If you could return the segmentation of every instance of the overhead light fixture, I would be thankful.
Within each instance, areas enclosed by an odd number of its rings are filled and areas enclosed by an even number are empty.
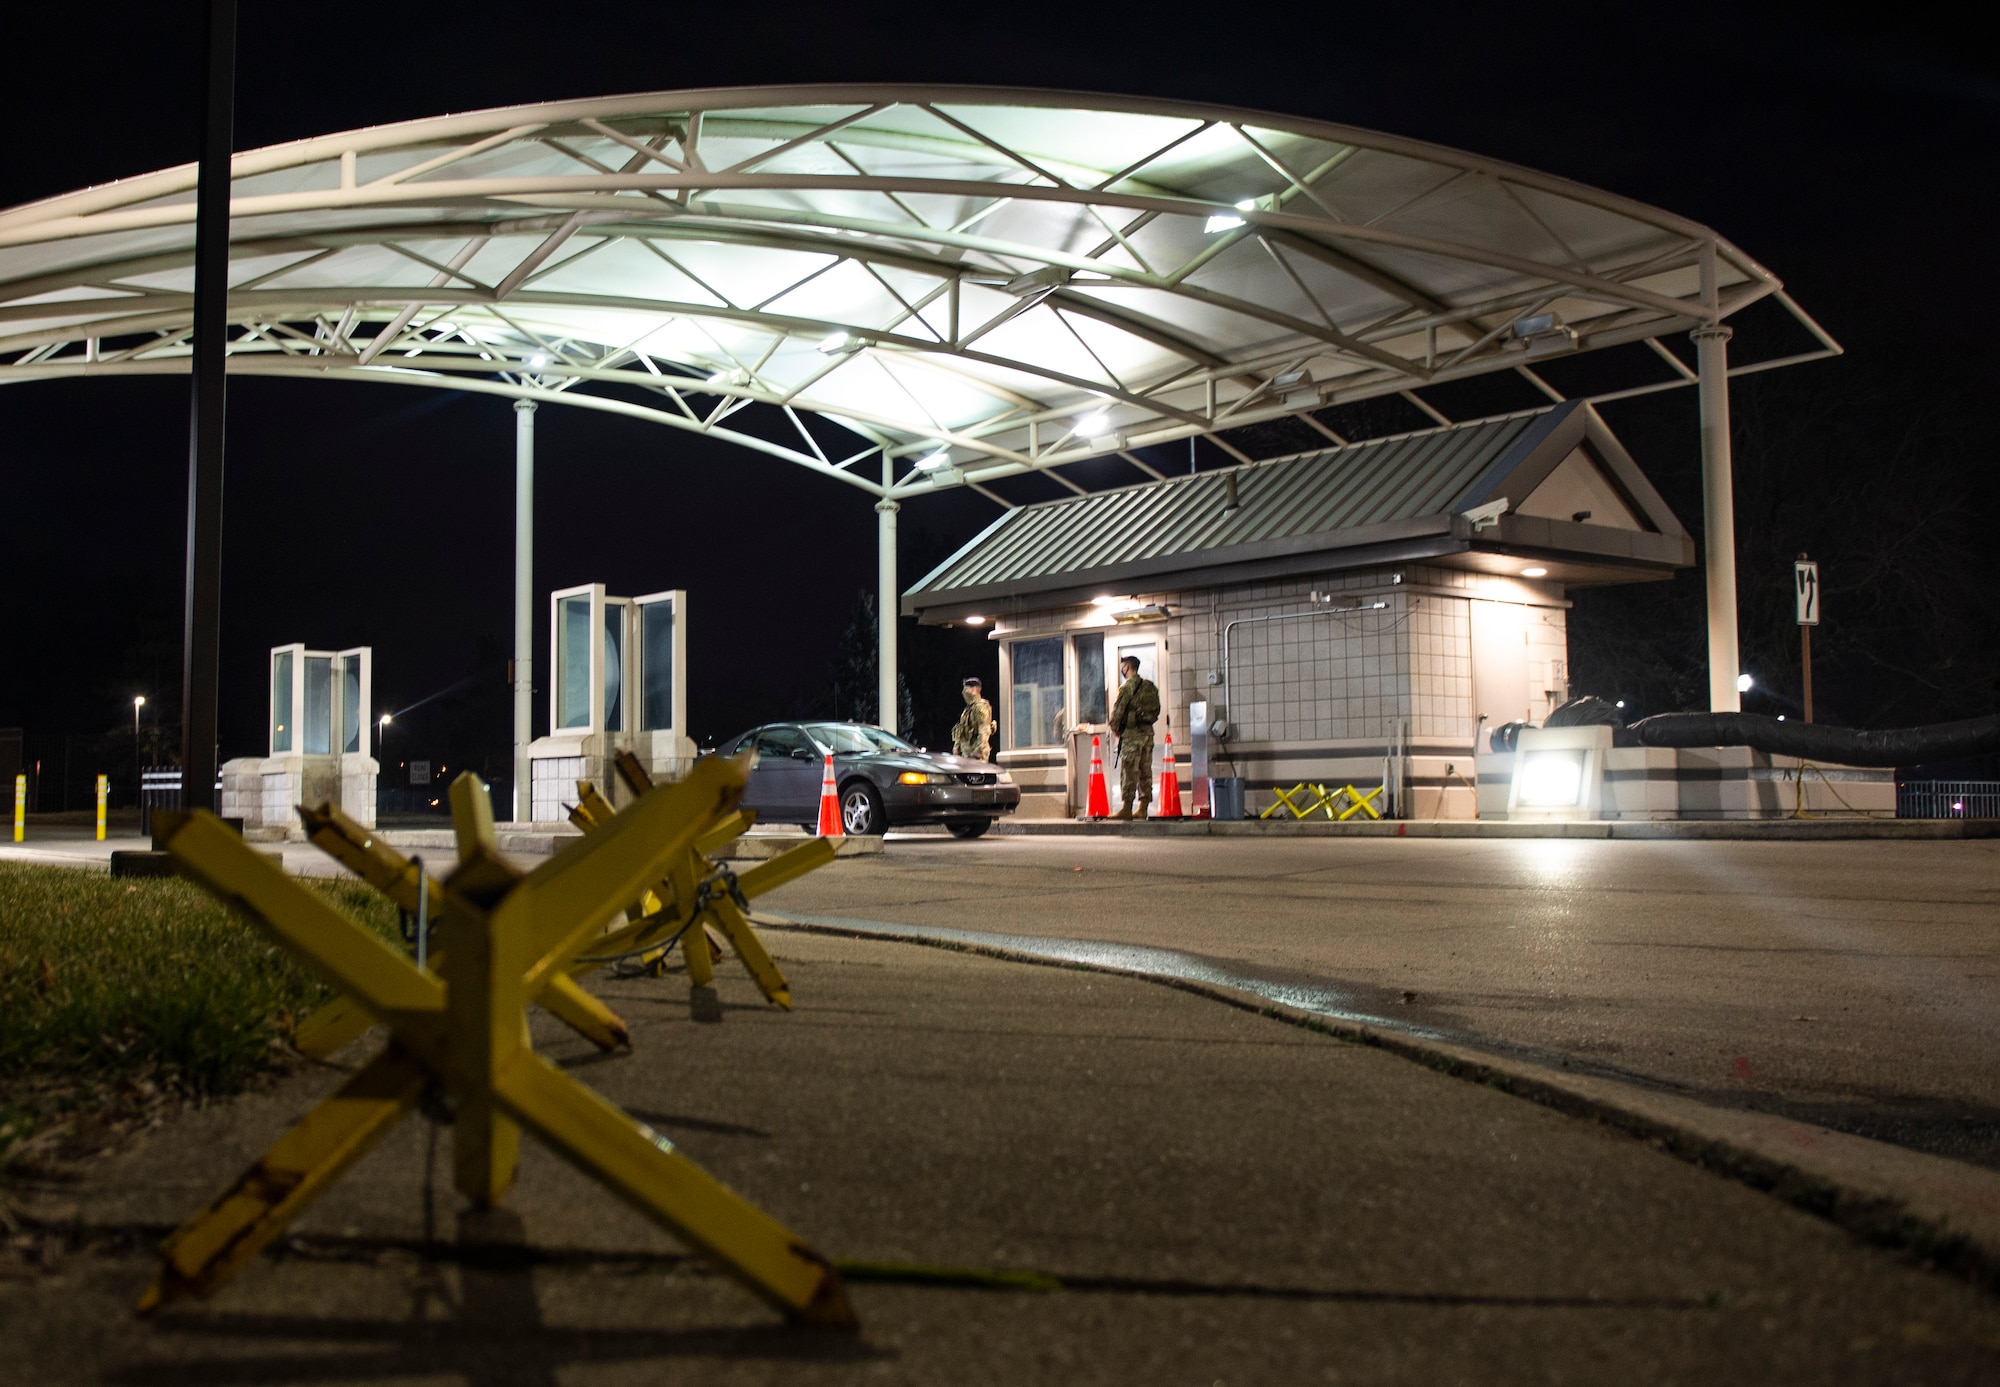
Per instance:
[[[827,355],[837,355],[857,351],[866,344],[852,333],[843,330],[832,333],[817,344],[817,350]]]
[[[1245,221],[1242,217],[1226,213],[1219,213],[1208,216],[1204,225],[1204,232],[1210,234],[1243,226]]]
[[[1092,605],[1100,607],[1107,607],[1129,602],[1130,599],[1111,595],[1098,595],[1090,599]]]
[[[1094,439],[1106,436],[1111,432],[1110,420],[1107,413],[1100,409],[1079,417],[1076,422],[1075,431],[1079,436]]]
[[[948,466],[950,462],[949,452],[943,448],[915,461],[914,466],[916,470],[927,473],[935,472]]]
[[[1139,605],[1135,604],[1126,609],[1113,611],[1112,616],[1114,621],[1120,624],[1130,624],[1167,620],[1171,614],[1170,609],[1164,605],[1154,604]]]
[[[707,377],[706,383],[710,385],[723,386],[742,386],[748,384],[749,376],[745,370],[738,369],[719,370]]]
[[[1511,331],[1516,338],[1526,339],[1547,334],[1557,329],[1560,321],[1554,312],[1543,312],[1516,318],[1511,325]]]
[[[985,624],[987,618],[982,615],[969,615],[963,618],[964,622],[968,625],[977,626]]]
[[[380,726],[387,727],[393,720],[393,715],[389,713],[383,713],[378,720]]]
[[[551,359],[545,354],[537,353],[530,357],[528,363],[531,368],[539,369],[546,367]]]
[[[1544,566],[1530,566],[1521,570],[1521,576],[1529,578],[1540,578],[1546,576],[1548,571]]]
[[[1736,686],[1739,693],[1744,693],[1750,691],[1754,683],[1752,675],[1748,673],[1742,673],[1737,677]]]

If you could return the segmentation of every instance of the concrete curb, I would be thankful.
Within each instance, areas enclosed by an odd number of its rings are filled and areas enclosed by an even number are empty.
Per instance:
[[[995,824],[995,835],[1118,837],[1411,838],[1444,839],[1521,839],[1528,838],[1658,840],[1832,841],[1858,839],[1933,841],[2000,838],[2000,819],[1906,820],[1830,819],[1525,822],[1450,820],[1340,822],[1182,819],[1133,822],[1016,819]]]
[[[1078,969],[1153,982],[1348,1041],[1385,1050],[1447,1075],[1484,1084],[1574,1116],[1601,1121],[1694,1165],[1723,1174],[1835,1223],[1871,1243],[1905,1252],[1990,1290],[2000,1289],[2000,1172],[1758,1112],[1713,1107],[1679,1095],[1597,1076],[1572,1073],[1459,1045],[1348,1023],[1279,1003],[1245,989],[1130,969],[1044,957],[996,946],[812,923],[763,910],[757,922],[805,932],[955,950],[1040,966]]]
[[[549,856],[582,836],[578,831],[566,829],[560,831],[516,830],[500,825],[495,836],[502,853],[524,856]],[[810,835],[799,833],[764,833],[753,831],[734,840],[721,855],[721,860],[746,861],[767,859],[809,840]],[[455,837],[450,830],[420,829],[389,829],[376,834],[384,842],[404,852],[456,852]],[[835,848],[838,857],[878,854],[884,849],[882,837],[843,836]]]

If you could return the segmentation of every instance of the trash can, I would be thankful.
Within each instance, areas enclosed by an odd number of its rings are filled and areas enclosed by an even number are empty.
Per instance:
[[[1245,779],[1241,777],[1220,777],[1211,779],[1211,793],[1212,815],[1215,820],[1241,820],[1245,818]]]

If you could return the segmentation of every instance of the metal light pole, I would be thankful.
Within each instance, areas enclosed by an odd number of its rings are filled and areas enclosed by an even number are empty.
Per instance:
[[[140,720],[141,710],[147,700],[143,694],[133,698],[133,726],[135,769],[135,804],[143,808],[144,765],[140,742]]]
[[[225,422],[225,368],[236,0],[208,0],[206,64],[204,74],[204,135],[198,170],[187,556],[185,586],[182,748],[182,806],[215,811],[219,660],[219,613]]]

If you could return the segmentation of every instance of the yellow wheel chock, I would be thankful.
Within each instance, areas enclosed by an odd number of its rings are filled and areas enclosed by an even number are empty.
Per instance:
[[[746,758],[704,758],[683,781],[649,790],[606,824],[524,877],[497,852],[487,788],[468,772],[451,786],[459,864],[438,886],[444,917],[439,977],[425,971],[259,855],[207,811],[155,813],[155,830],[177,868],[273,937],[390,1031],[390,1046],[290,1129],[245,1175],[164,1241],[160,1274],[137,1306],[143,1314],[184,1295],[212,1295],[437,1085],[454,1101],[454,1184],[475,1205],[494,1206],[512,1185],[523,1128],[798,1322],[851,1329],[856,1322],[836,1270],[783,1226],[719,1182],[665,1140],[534,1053],[525,1016],[528,1003],[560,995],[580,952],[602,946],[606,925],[737,808],[749,767]]]

